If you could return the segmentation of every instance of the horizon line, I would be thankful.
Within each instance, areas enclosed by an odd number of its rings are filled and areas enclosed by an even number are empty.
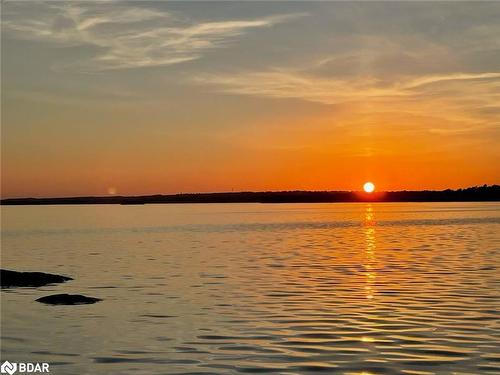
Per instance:
[[[12,197],[0,198],[0,203],[8,203],[12,201],[30,201],[53,200],[80,199],[125,199],[163,197],[198,196],[205,196],[249,194],[249,195],[258,194],[287,194],[295,193],[318,194],[355,194],[366,198],[380,196],[385,194],[410,193],[453,193],[462,192],[475,189],[489,189],[500,188],[499,184],[485,184],[453,189],[449,188],[437,190],[438,189],[410,190],[385,190],[375,191],[368,193],[361,190],[268,190],[254,191],[250,190],[232,191],[206,192],[192,192],[162,193],[149,194],[129,195],[110,194],[104,195],[89,195],[67,196],[24,197]]]

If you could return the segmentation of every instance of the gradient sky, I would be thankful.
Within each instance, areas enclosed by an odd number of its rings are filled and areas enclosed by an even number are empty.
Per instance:
[[[123,2],[53,2],[5,1],[2,5],[2,197],[137,194],[217,191],[309,189],[314,190],[359,190],[366,180],[374,181],[379,190],[456,188],[500,182],[500,22],[500,3],[490,2],[399,2]]]

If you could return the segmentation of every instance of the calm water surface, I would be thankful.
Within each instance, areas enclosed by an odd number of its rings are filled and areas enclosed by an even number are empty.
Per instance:
[[[70,275],[76,279],[68,283],[40,288],[21,288],[2,291],[2,360],[50,362],[52,374],[213,374],[258,373],[306,374],[318,372],[348,374],[500,374],[500,259],[500,203],[401,203],[397,204],[240,204],[119,206],[115,205],[2,207],[2,267],[19,270],[34,270]],[[79,293],[105,299],[96,305],[68,306],[48,306],[33,301],[38,297],[56,293]]]

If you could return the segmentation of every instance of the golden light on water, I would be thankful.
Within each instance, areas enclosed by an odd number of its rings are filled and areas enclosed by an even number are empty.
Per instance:
[[[375,185],[371,182],[366,182],[363,186],[363,190],[367,193],[372,193],[375,189]]]
[[[376,261],[376,236],[374,216],[372,205],[368,204],[366,208],[364,221],[365,229],[364,227],[366,247],[365,252],[365,260],[363,265],[365,269],[365,288],[366,298],[371,301],[374,297],[374,291],[376,275],[375,265]]]

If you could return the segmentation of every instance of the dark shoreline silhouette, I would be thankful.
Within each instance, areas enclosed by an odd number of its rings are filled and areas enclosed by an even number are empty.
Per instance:
[[[45,205],[68,204],[120,204],[127,205],[131,204],[188,203],[317,203],[350,202],[444,202],[489,201],[500,201],[500,185],[480,186],[454,190],[449,189],[438,191],[431,190],[415,191],[396,191],[367,193],[347,191],[291,191],[269,192],[233,192],[211,193],[193,193],[166,195],[129,196],[99,196],[77,197],[47,198],[16,198],[4,199],[0,200],[0,205]]]

